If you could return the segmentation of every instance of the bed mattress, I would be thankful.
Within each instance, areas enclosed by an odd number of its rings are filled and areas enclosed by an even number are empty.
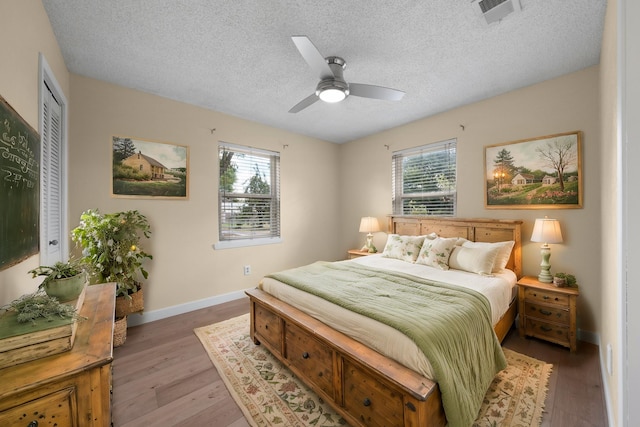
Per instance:
[[[430,379],[437,381],[429,362],[423,353],[410,338],[390,326],[338,306],[317,296],[312,295],[271,278],[265,277],[259,285],[262,290],[287,303],[341,332]],[[507,310],[515,294],[516,275],[508,270],[490,277],[451,269],[446,271],[420,264],[414,264],[395,259],[385,258],[378,254],[342,262],[353,263],[417,276],[440,282],[448,283],[473,289],[483,294],[490,303],[492,315],[492,324],[496,324]]]

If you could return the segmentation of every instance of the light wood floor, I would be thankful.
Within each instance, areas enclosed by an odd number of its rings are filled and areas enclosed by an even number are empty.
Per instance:
[[[243,427],[249,425],[230,395],[200,342],[194,334],[193,329],[247,313],[249,308],[248,299],[242,299],[130,328],[124,345],[114,349],[112,418],[114,427],[137,426],[194,426]],[[571,353],[565,348],[534,339],[521,339],[513,328],[503,343],[508,348],[553,364],[554,368],[549,383],[549,389],[542,426],[575,427],[602,427],[607,425],[602,386],[598,350],[596,346],[581,342],[576,353]]]

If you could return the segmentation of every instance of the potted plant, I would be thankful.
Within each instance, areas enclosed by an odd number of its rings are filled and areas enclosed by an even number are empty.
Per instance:
[[[54,297],[61,302],[66,302],[76,299],[82,292],[87,282],[85,271],[78,261],[69,261],[67,262],[57,262],[50,266],[40,266],[27,272],[34,278],[41,276],[45,277],[41,284],[39,285],[39,289],[43,289],[47,295]]]
[[[574,275],[569,274],[560,272],[554,274],[553,280],[553,284],[558,287],[577,287],[576,283],[576,279]]]
[[[147,218],[137,210],[132,210],[107,214],[102,214],[96,209],[83,212],[78,226],[72,230],[72,238],[82,249],[82,261],[89,267],[90,283],[116,282],[116,318],[121,318],[132,312],[139,312],[143,310],[142,278],[147,279],[148,273],[143,266],[143,261],[153,258],[141,248],[140,243],[142,236],[148,238],[151,233]]]

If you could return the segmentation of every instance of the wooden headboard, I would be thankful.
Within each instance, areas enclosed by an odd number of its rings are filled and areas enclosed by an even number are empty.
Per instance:
[[[404,235],[426,235],[434,232],[442,237],[462,237],[471,241],[484,242],[496,242],[513,240],[515,243],[507,267],[516,273],[518,278],[522,277],[521,226],[523,221],[519,220],[479,219],[450,218],[419,216],[389,216],[388,233]]]

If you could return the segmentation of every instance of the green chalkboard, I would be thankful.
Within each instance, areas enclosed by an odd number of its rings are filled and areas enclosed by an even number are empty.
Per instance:
[[[39,196],[40,140],[38,133],[0,96],[0,270],[8,267],[38,252],[39,244]]]

